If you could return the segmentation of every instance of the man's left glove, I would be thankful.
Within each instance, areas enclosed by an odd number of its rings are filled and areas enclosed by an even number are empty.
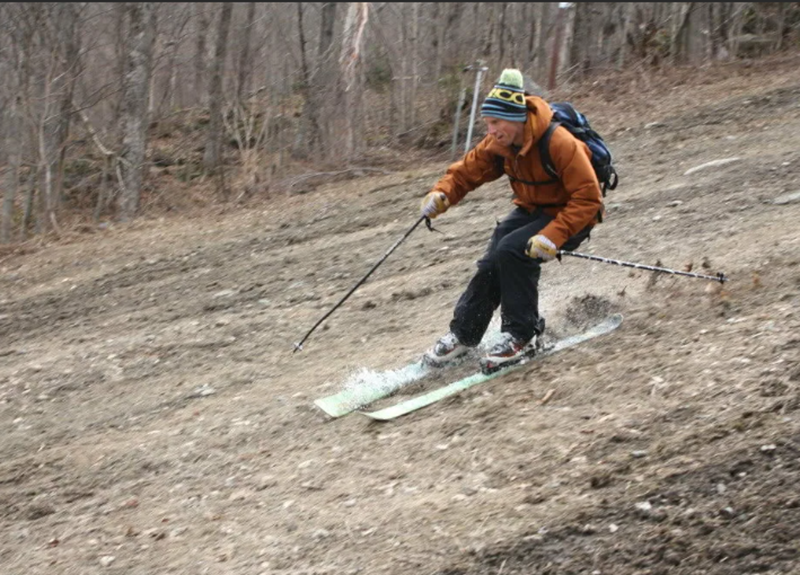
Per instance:
[[[450,205],[449,200],[443,191],[433,190],[426,195],[422,200],[420,207],[421,211],[421,215],[433,219],[447,210]]]
[[[525,254],[532,258],[539,258],[546,262],[555,259],[558,250],[554,243],[544,235],[539,234],[529,238]]]

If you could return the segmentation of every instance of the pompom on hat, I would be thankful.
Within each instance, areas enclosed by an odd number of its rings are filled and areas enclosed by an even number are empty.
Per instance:
[[[525,92],[523,86],[523,74],[517,69],[505,69],[481,106],[481,117],[494,117],[515,122],[527,122],[527,110],[525,100]]]

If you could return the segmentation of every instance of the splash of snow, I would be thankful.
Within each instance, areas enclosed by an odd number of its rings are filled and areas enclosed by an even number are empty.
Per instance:
[[[379,389],[387,393],[390,393],[410,383],[418,380],[424,377],[429,372],[428,368],[419,361],[398,369],[380,372],[369,369],[363,367],[348,377],[344,384],[344,388],[348,390],[353,390],[364,387],[374,390]]]

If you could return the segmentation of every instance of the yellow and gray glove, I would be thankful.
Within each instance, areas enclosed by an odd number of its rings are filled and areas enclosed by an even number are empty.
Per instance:
[[[529,238],[525,254],[532,258],[539,258],[546,262],[548,262],[556,258],[558,250],[555,244],[545,236],[540,234]]]
[[[420,207],[421,211],[421,215],[433,219],[444,212],[449,208],[450,204],[449,200],[443,191],[433,190],[426,195],[422,200]]]

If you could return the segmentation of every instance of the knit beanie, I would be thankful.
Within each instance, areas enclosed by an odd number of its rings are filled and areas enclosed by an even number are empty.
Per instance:
[[[481,117],[494,117],[515,122],[527,122],[527,111],[523,86],[523,75],[518,69],[505,69],[481,106]]]

